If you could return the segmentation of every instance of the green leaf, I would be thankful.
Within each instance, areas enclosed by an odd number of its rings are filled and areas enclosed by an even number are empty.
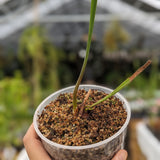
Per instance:
[[[88,39],[86,53],[85,57],[81,70],[80,74],[75,87],[73,94],[73,109],[74,111],[77,107],[77,93],[78,89],[83,77],[87,63],[89,55],[90,47],[91,43],[92,35],[94,24],[95,15],[96,11],[97,4],[97,0],[93,0],[91,1],[90,16],[90,21],[89,28]]]

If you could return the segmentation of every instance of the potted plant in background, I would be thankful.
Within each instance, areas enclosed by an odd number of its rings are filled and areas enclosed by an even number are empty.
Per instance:
[[[52,94],[43,101],[38,107],[35,113],[34,118],[34,126],[37,133],[42,140],[42,142],[45,148],[52,157],[57,160],[72,160],[70,159],[79,160],[83,159],[90,160],[103,159],[108,160],[112,158],[116,152],[124,146],[124,140],[128,123],[130,119],[130,108],[128,103],[123,96],[118,93],[117,92],[127,85],[151,63],[151,61],[148,61],[141,67],[130,77],[128,78],[115,89],[114,91],[105,87],[94,85],[80,85],[86,67],[89,54],[90,47],[93,28],[95,15],[96,12],[97,0],[92,0],[91,2],[90,19],[89,32],[86,52],[86,56],[82,67],[80,75],[77,81],[76,86],[72,86],[58,91]]]

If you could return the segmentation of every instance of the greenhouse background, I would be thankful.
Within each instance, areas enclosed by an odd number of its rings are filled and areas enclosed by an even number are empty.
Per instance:
[[[75,84],[81,68],[85,54],[88,30],[89,20],[90,0],[1,0],[0,3],[0,159],[5,160],[27,160],[22,140],[28,128],[32,122],[34,112],[39,103],[50,94],[59,89]],[[83,81],[82,83],[87,84],[92,83],[114,88],[118,85],[130,75],[148,59],[152,59],[152,65],[148,68],[129,85],[121,91],[131,105],[132,115],[128,130],[125,144],[125,148],[128,152],[128,160],[158,160],[160,156],[160,64],[160,0],[98,0],[98,2],[89,60],[87,66]]]

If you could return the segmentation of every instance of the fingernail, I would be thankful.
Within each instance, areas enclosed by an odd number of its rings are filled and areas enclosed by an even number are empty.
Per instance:
[[[127,152],[120,152],[118,156],[118,160],[126,160],[127,158]]]

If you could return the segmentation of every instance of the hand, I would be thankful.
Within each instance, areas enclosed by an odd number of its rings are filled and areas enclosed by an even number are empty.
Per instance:
[[[34,129],[33,124],[32,124],[28,130],[26,134],[23,139],[23,142],[29,158],[31,160],[51,160],[51,159],[48,154],[43,147],[43,146],[40,139],[39,138]]]
[[[121,151],[117,151],[119,152],[114,156],[112,160],[127,160],[128,153],[124,150],[119,150]]]
[[[51,159],[48,154],[43,147],[43,146],[40,139],[36,133],[34,129],[33,124],[32,124],[28,130],[26,134],[23,139],[23,142],[27,152],[28,156],[30,160],[51,160]],[[120,150],[113,158],[112,160],[127,160],[127,155],[128,155],[126,151],[124,150]]]

